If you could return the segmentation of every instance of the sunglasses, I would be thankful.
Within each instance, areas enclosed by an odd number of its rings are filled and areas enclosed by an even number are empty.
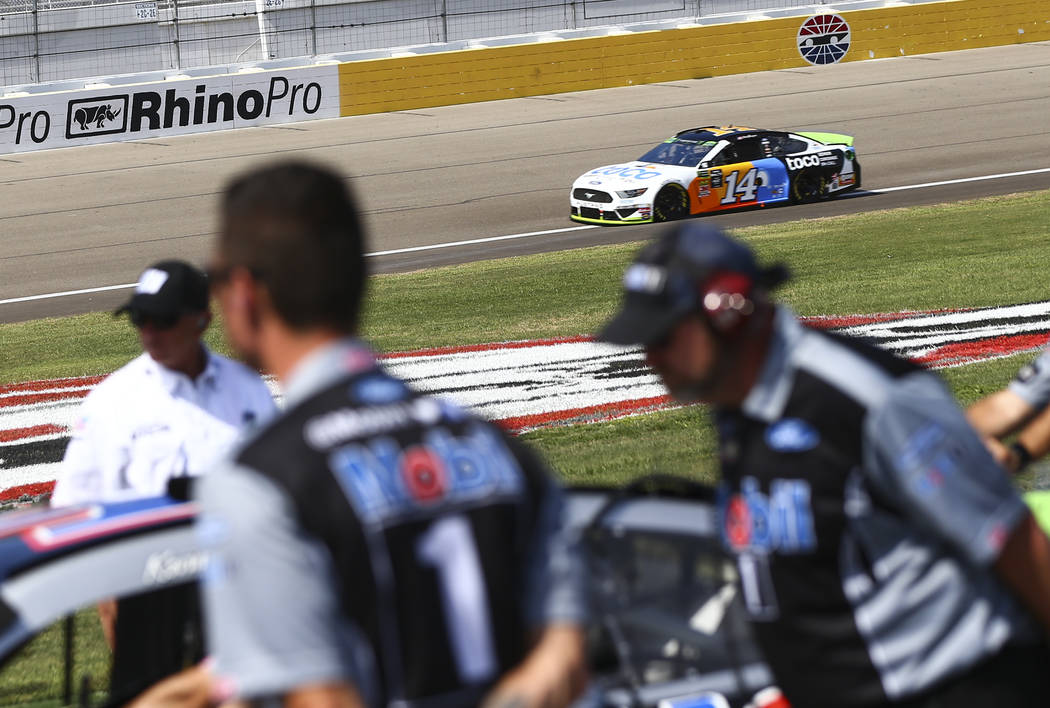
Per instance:
[[[179,314],[149,314],[136,311],[131,311],[129,315],[130,320],[134,327],[141,329],[148,325],[157,330],[164,330],[171,329],[178,321],[181,315]]]
[[[234,266],[224,265],[210,265],[205,270],[210,287],[214,287],[223,284],[228,281]]]

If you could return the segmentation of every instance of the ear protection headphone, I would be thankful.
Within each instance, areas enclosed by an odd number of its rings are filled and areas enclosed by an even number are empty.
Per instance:
[[[699,285],[697,296],[699,311],[709,324],[714,332],[724,338],[732,339],[740,335],[755,309],[752,297],[755,283],[748,275],[732,271],[716,271]]]

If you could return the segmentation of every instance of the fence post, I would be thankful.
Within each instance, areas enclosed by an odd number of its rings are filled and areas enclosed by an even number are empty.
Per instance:
[[[70,614],[65,619],[63,625],[63,655],[64,661],[63,684],[63,695],[64,705],[72,705],[73,699],[74,648],[75,618],[75,614]]]
[[[571,0],[570,4],[571,18],[571,29],[578,29],[576,1],[575,0]]]
[[[32,69],[33,73],[30,78],[32,82],[38,83],[42,81],[41,73],[40,56],[39,25],[38,4],[39,0],[33,0],[32,7],[33,39],[33,65]]]
[[[312,50],[311,54],[316,57],[318,55],[317,38],[316,4],[316,0],[311,0],[310,4],[311,12],[311,34]]]
[[[268,38],[266,34],[265,19],[265,0],[255,0],[260,47],[262,52],[262,61],[270,59],[270,55]]]
[[[178,0],[171,0],[173,11],[173,20],[175,65],[175,69],[181,69],[180,27]]]

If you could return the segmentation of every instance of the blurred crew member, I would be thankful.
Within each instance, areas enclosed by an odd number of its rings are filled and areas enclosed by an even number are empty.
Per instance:
[[[210,351],[200,340],[211,320],[208,283],[205,274],[184,261],[164,260],[142,272],[132,297],[115,314],[127,313],[138,334],[144,352],[97,385],[84,400],[51,497],[52,507],[91,501],[111,502],[164,494],[170,478],[196,475],[211,468],[230,448],[241,431],[270,417],[276,410],[272,396],[258,374],[247,367]]]
[[[983,436],[985,444],[996,460],[1008,470],[1014,473],[1020,472],[1029,462],[1040,458],[1050,452],[1050,371],[1050,349],[1046,349],[1035,361],[1022,367],[1008,387],[981,399],[971,405],[965,413],[976,430]],[[1001,440],[1017,432],[1017,438],[1007,446]]]
[[[184,261],[168,260],[156,263],[141,274],[132,297],[114,314],[128,313],[145,352],[102,381],[85,398],[50,501],[53,507],[85,502],[115,502],[166,494],[171,480],[192,477],[210,469],[229,451],[240,432],[272,416],[276,410],[271,394],[259,375],[245,366],[209,351],[200,339],[211,320],[208,283],[205,274]],[[192,583],[177,585],[139,596],[98,604],[104,634],[114,653],[109,692],[113,700],[133,697],[163,678],[201,660],[203,651],[196,586]]]
[[[792,707],[905,706],[909,708],[1045,706],[1050,692],[1050,657],[1045,644],[1050,622],[1050,543],[938,378],[922,368],[862,342],[807,328],[785,307],[773,304],[767,292],[788,277],[783,266],[760,268],[749,248],[708,225],[692,223],[675,227],[641,251],[624,275],[624,305],[598,336],[613,343],[645,345],[647,360],[679,401],[713,403],[722,465],[719,511],[724,543],[737,556],[742,594],[758,641]]]
[[[218,563],[204,579],[206,624],[219,675],[230,680],[240,699],[297,706],[470,706],[486,699],[499,706],[565,706],[580,690],[583,677],[581,568],[564,525],[562,495],[539,460],[521,444],[448,402],[420,395],[382,369],[364,343],[354,338],[365,281],[364,240],[359,213],[339,176],[304,163],[282,163],[243,175],[225,190],[213,277],[229,340],[243,355],[278,375],[286,394],[287,410],[240,449],[227,469],[205,477],[200,488],[202,536],[215,539]]]

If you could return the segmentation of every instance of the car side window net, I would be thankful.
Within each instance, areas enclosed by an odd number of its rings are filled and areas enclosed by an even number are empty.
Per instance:
[[[752,139],[740,140],[735,144],[737,160],[741,162],[763,159],[765,154],[759,138],[750,138]]]

